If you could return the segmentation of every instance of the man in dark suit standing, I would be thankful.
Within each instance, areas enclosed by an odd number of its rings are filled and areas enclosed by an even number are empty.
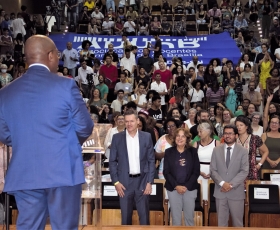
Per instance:
[[[122,218],[122,225],[131,225],[132,221],[133,203],[135,202],[139,217],[140,223],[142,225],[149,225],[149,196],[152,191],[152,184],[154,179],[155,163],[155,159],[152,141],[150,134],[146,132],[138,131],[138,125],[139,121],[137,111],[130,109],[124,113],[126,130],[114,135],[112,140],[109,163],[110,173],[113,184],[114,184],[119,196]]]
[[[0,90],[0,142],[13,147],[13,154],[5,181],[4,191],[15,196],[19,214],[17,221],[17,229],[22,230],[44,229],[48,215],[53,229],[77,230],[78,226],[82,185],[85,180],[82,160],[81,145],[92,132],[93,123],[74,80],[69,78],[61,77],[56,74],[60,54],[52,40],[45,36],[35,35],[26,40],[25,53],[29,68],[25,74]]]
[[[231,215],[232,221],[234,227],[243,227],[244,203],[245,196],[244,187],[244,181],[247,176],[249,171],[248,152],[245,148],[238,144],[236,144],[236,140],[238,132],[235,126],[231,125],[226,125],[223,132],[224,138],[225,143],[217,147],[213,150],[210,166],[210,174],[215,183],[214,196],[216,199],[216,204],[218,219],[218,226],[228,227],[229,212]]]

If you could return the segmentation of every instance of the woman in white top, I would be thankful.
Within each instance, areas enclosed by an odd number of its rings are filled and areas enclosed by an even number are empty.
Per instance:
[[[158,61],[154,63],[154,69],[155,67],[154,71],[157,70],[161,69],[159,67],[159,63],[160,61],[164,62],[166,68],[168,69],[167,64],[164,59],[163,55],[159,55]]]
[[[203,88],[202,84],[203,84],[202,82],[198,80],[194,80],[192,83],[193,89],[190,89],[188,93],[188,99],[190,103],[190,109],[194,103],[197,102],[203,102],[204,100],[204,93],[201,89]]]
[[[195,124],[195,117],[197,112],[195,108],[191,108],[190,110],[189,108],[188,115],[188,119],[185,121],[184,122],[188,127],[190,130]]]
[[[105,150],[105,156],[106,156],[108,160],[110,156],[110,151],[112,139],[114,134],[124,131],[125,128],[124,115],[120,114],[116,116],[116,124],[117,126],[110,129],[107,134],[105,138],[104,144]]]
[[[247,54],[243,54],[241,57],[241,61],[239,66],[240,68],[240,72],[243,72],[244,70],[245,63],[246,64],[250,64],[251,68],[251,71],[253,71],[253,67],[254,63],[250,61],[249,60],[249,55]]]
[[[173,137],[173,136],[175,132],[178,127],[176,120],[173,118],[169,118],[168,120],[167,118],[164,124],[164,129],[167,134],[164,135],[159,138],[154,148],[155,150],[155,155],[157,160],[160,160],[160,164],[158,174],[159,179],[164,179],[163,173],[163,169],[164,161],[165,150],[171,147],[172,147]]]
[[[252,115],[252,119],[251,126],[253,130],[253,135],[257,135],[257,136],[261,137],[263,133],[263,127],[259,125],[259,123],[262,119],[261,113],[257,112],[253,112]]]
[[[215,73],[220,75],[222,68],[221,64],[221,60],[219,58],[215,58],[211,60],[210,59],[210,64],[214,66],[213,67]]]
[[[202,180],[203,200],[208,200],[208,181],[210,178],[210,165],[213,149],[221,143],[213,138],[214,134],[214,128],[210,121],[206,121],[201,123],[200,123],[197,128],[200,139],[199,141],[194,143],[193,146],[197,148],[198,155],[200,163],[200,176],[197,180]]]

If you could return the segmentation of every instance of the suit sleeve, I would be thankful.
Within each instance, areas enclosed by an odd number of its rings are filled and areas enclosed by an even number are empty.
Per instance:
[[[89,112],[87,110],[85,102],[82,99],[80,93],[76,84],[74,80],[71,80],[71,87],[70,91],[71,95],[71,110],[72,122],[74,126],[76,133],[80,143],[81,145],[92,133],[93,127],[93,123],[90,116]]]
[[[110,152],[109,163],[109,167],[111,179],[113,184],[114,184],[118,181],[119,181],[117,172],[118,162],[118,151],[117,147],[118,143],[117,139],[118,139],[116,135],[113,135],[111,146]]]
[[[211,159],[210,166],[210,175],[212,179],[213,179],[215,183],[219,185],[221,181],[224,181],[222,177],[219,175],[217,167],[217,150],[218,149],[214,148]]]
[[[149,179],[148,183],[149,182],[153,183],[154,179],[155,169],[155,157],[153,145],[151,136],[150,135],[149,133],[148,136],[148,145],[147,149],[148,153],[148,161],[149,175]]]
[[[6,122],[4,119],[3,112],[2,113],[2,109],[1,107],[0,112],[0,141],[4,144],[10,146],[12,145],[11,136],[10,131]],[[2,102],[1,103],[2,105]]]
[[[246,150],[240,150],[240,154],[242,152],[243,155],[242,156],[241,162],[240,169],[239,173],[228,183],[232,184],[233,188],[235,188],[239,186],[239,185],[244,183],[244,181],[247,177],[249,172],[249,165],[248,154]]]
[[[171,183],[172,188],[174,188],[178,185],[176,180],[173,176],[171,172],[174,166],[171,165],[173,162],[171,157],[169,156],[173,154],[172,148],[170,148],[165,151],[164,161],[163,174],[166,180],[170,185]]]
[[[198,156],[197,151],[197,149],[195,148],[193,148],[188,151],[191,151],[192,155],[192,159],[193,161],[191,162],[193,166],[193,170],[189,173],[191,173],[191,175],[189,179],[186,184],[187,189],[188,188],[192,188],[193,186],[193,185],[197,183],[197,180],[200,174],[200,165]]]

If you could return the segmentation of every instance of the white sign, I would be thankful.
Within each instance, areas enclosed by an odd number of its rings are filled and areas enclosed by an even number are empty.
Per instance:
[[[270,181],[280,183],[280,174],[270,174]]]
[[[269,199],[269,188],[256,188],[255,186],[254,191],[254,199]]]
[[[152,191],[151,195],[156,195],[156,184],[152,184]]]
[[[102,195],[107,196],[118,196],[117,192],[115,188],[115,186],[109,185],[104,185],[104,194]]]

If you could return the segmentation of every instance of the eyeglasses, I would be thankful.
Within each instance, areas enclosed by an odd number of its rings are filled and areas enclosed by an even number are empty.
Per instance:
[[[278,125],[280,123],[278,122],[270,122],[270,124],[274,125]]]
[[[253,117],[252,119],[256,120],[260,120],[260,118],[258,117]]]
[[[116,120],[121,121],[125,120],[123,119],[125,118],[119,118]]]
[[[231,115],[228,113],[222,115],[226,116]]]
[[[56,49],[57,52],[57,57],[60,58],[61,58],[62,55],[61,52]],[[55,49],[52,50],[46,53],[49,54],[51,51],[52,53]]]
[[[176,127],[176,125],[171,125],[167,126],[167,129],[171,129]]]
[[[228,136],[235,135],[234,133],[223,133],[224,136]]]

